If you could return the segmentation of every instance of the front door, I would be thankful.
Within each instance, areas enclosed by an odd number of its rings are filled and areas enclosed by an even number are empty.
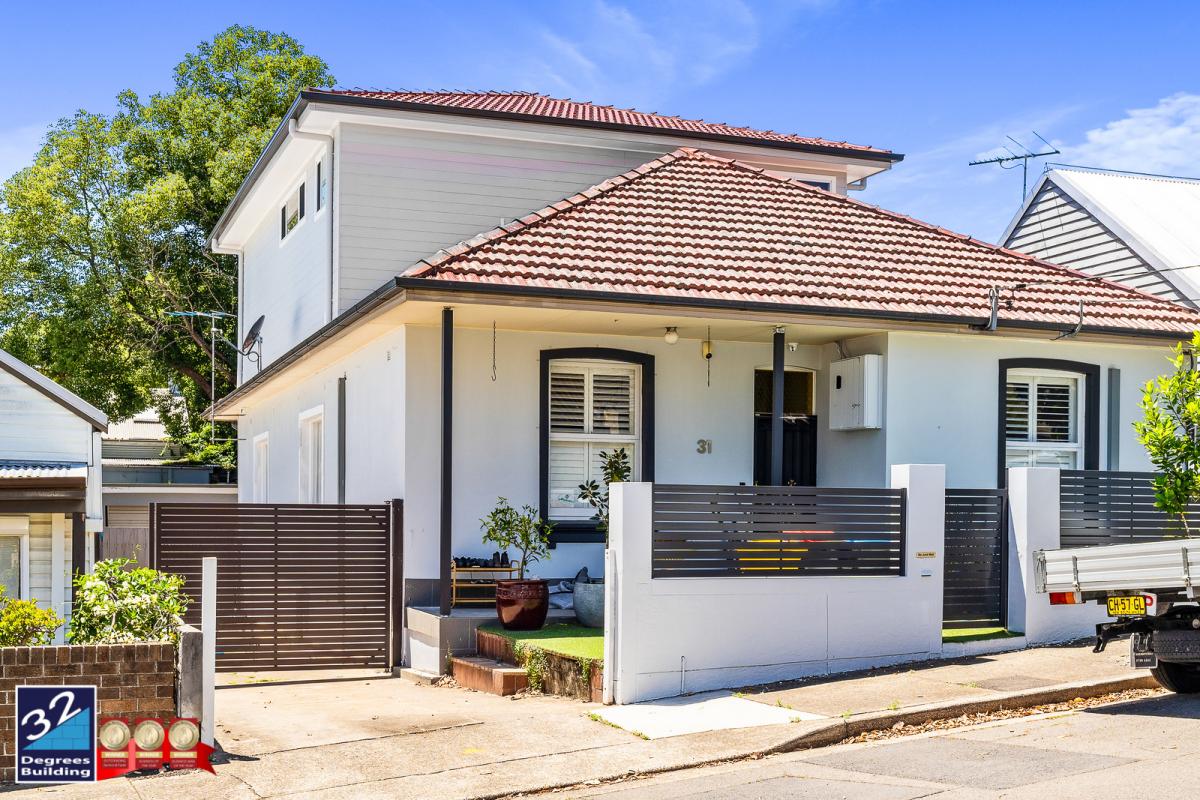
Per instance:
[[[806,370],[788,370],[784,376],[783,485],[814,486],[816,482],[817,418],[814,414],[814,374]],[[754,372],[754,484],[768,486],[771,482],[771,415],[773,399],[773,376],[771,370],[761,369]]]

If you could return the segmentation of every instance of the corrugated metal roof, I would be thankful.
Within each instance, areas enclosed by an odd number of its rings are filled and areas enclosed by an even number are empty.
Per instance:
[[[82,463],[62,462],[42,462],[7,460],[0,460],[0,480],[11,479],[87,478],[87,465]]]
[[[1200,179],[1090,169],[1062,167],[1046,171],[1039,186],[1051,182],[1069,195],[1180,291],[1183,296],[1194,300],[1200,297],[1200,205]],[[1130,275],[1142,276],[1135,270],[1113,275],[1117,279],[1125,279]],[[1026,211],[1024,206],[1010,226],[1010,233]]]

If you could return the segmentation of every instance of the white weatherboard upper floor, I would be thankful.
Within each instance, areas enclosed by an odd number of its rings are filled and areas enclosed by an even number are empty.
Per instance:
[[[211,237],[213,251],[239,255],[239,342],[261,315],[261,364],[243,364],[243,381],[417,262],[457,243],[546,206],[685,145],[780,172],[843,193],[888,167],[899,157],[787,149],[758,143],[705,140],[670,132],[644,132],[326,103],[318,99],[299,102]]]
[[[1010,223],[1000,241],[1007,247],[1097,276],[1118,281],[1160,296],[1191,305],[1200,304],[1200,225],[1200,180],[1080,168],[1057,168],[1046,171]]]

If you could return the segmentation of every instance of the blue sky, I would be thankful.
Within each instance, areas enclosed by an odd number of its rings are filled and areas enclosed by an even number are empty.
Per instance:
[[[329,62],[340,85],[409,88],[511,88],[887,147],[908,156],[892,172],[874,179],[862,199],[960,231],[994,240],[1021,200],[1020,172],[965,165],[1005,141],[1006,134],[1029,142],[1034,128],[1064,150],[1059,162],[1197,176],[1194,153],[1200,153],[1200,53],[1193,35],[1200,26],[1200,3],[1061,0],[1054,3],[886,0],[657,0],[576,0],[553,2],[237,2],[101,4],[68,0],[53,5],[21,3],[7,9],[0,49],[0,100],[7,112],[0,124],[0,174],[6,175],[29,162],[46,124],[79,108],[112,111],[116,92],[128,87],[144,94],[169,87],[171,68],[186,50],[233,22],[287,31]]]

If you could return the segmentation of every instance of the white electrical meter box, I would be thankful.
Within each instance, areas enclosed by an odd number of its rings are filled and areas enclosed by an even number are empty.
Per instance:
[[[832,362],[830,366],[829,387],[829,413],[831,430],[849,430],[878,429],[882,427],[882,355],[870,354]]]

